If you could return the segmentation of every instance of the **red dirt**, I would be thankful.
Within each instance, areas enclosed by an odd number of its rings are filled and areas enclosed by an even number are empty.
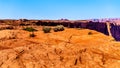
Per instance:
[[[35,32],[36,37],[32,38],[29,37],[29,32],[23,30],[17,29],[19,30],[4,30],[0,31],[1,36],[0,37],[0,68],[119,68],[120,66],[120,43],[115,41],[114,40],[114,39],[101,33],[92,30],[86,29],[80,29],[82,30],[67,28],[64,30],[66,31],[56,32],[51,31],[51,33],[43,33],[42,29],[39,27],[37,27],[38,32]],[[92,35],[88,35],[88,32],[92,32],[93,33]],[[15,36],[11,35],[12,32],[14,35]],[[4,36],[9,36],[7,37]]]

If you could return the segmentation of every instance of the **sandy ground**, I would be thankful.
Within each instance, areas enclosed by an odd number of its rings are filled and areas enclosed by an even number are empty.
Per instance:
[[[43,33],[42,29],[40,27],[36,27],[38,31],[35,32],[35,35],[37,35],[33,38],[29,37],[30,32],[18,29],[16,30],[1,30],[0,33],[0,68],[120,68],[120,43],[115,41],[112,37],[107,36],[101,33],[97,32],[93,30],[85,29],[78,29],[66,28],[65,31],[55,32],[51,31],[51,33]],[[94,33],[92,35],[88,35],[89,31],[90,32]]]

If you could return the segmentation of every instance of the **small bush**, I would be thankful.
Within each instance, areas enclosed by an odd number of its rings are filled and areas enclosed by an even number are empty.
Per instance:
[[[64,26],[63,25],[60,25],[56,26],[54,29],[53,27],[54,32],[61,31],[65,30],[64,29]]]
[[[38,31],[37,30],[31,27],[27,27],[22,29],[30,32],[31,32],[29,36],[31,37],[35,37],[34,31]]]
[[[32,37],[35,37],[36,35],[33,33],[28,36]]]
[[[31,27],[27,27],[22,29],[30,32],[38,31],[37,30]]]
[[[43,29],[44,33],[50,33],[51,29],[50,27],[44,26]]]
[[[53,28],[54,32],[58,32],[58,29],[57,28]]]
[[[57,27],[59,31],[63,31],[64,30],[64,26],[62,25],[58,25]]]
[[[88,35],[92,35],[93,33],[92,32],[88,32]]]

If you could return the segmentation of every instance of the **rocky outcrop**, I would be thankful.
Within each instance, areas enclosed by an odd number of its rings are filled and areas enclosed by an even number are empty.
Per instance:
[[[120,41],[120,25],[115,24],[111,23],[111,31],[112,35],[116,40]]]

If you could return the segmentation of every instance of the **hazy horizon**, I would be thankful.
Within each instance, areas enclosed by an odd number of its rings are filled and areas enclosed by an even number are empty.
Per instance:
[[[28,19],[46,19],[57,20],[62,18],[65,19],[75,20],[92,19],[111,18],[120,18],[120,7],[119,9],[120,3],[119,5],[120,1],[118,0],[0,0],[0,19],[22,19],[20,18],[25,19],[23,18]]]

